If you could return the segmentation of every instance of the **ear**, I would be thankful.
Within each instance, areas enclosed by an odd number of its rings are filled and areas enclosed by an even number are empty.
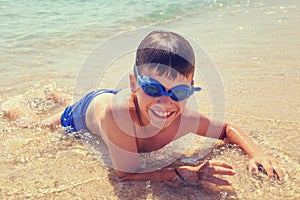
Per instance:
[[[130,83],[131,92],[134,92],[136,90],[137,86],[137,84],[135,76],[132,74],[129,75]]]
[[[192,86],[194,86],[194,80],[192,80],[191,85]]]

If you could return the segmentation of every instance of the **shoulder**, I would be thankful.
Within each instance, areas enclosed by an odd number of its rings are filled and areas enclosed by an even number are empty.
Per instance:
[[[105,142],[110,148],[113,146],[119,149],[127,150],[132,152],[136,152],[135,137],[131,136],[134,132],[133,131],[133,127],[129,113],[128,108],[128,98],[130,97],[130,93],[122,90],[116,94],[109,93],[105,93],[101,94],[94,98],[88,108],[86,116],[86,123],[89,129],[92,133],[100,135]]]
[[[223,120],[218,119],[209,117],[204,114],[200,112],[200,109],[186,109],[184,113],[183,114],[183,119],[186,125],[187,124],[188,124],[188,128],[193,130],[189,131],[199,135],[208,137],[213,138],[219,138],[222,136],[227,125]]]
[[[194,104],[188,103],[187,103],[186,107],[183,113],[182,114],[182,123],[188,128],[189,132],[191,132],[195,133],[199,135],[205,136],[206,133],[211,123],[212,122],[210,118],[203,113],[201,111],[199,106]]]
[[[103,130],[102,123],[106,124],[110,121],[109,118],[110,118],[112,114],[121,113],[122,113],[121,110],[125,110],[126,104],[125,95],[123,91],[121,91],[115,94],[113,93],[102,93],[94,97],[94,99],[93,99],[88,107],[86,114],[86,124],[89,130],[94,133],[97,134],[101,134]]]
[[[102,116],[108,113],[112,112],[112,110],[116,111],[117,110],[122,110],[121,108],[125,109],[127,103],[126,102],[126,98],[128,95],[128,93],[126,93],[126,90],[122,90],[115,94],[113,93],[102,93],[96,96],[91,102],[88,109],[88,112],[91,113]]]
[[[97,134],[99,133],[101,128],[100,129],[99,123],[102,116],[113,95],[114,94],[108,93],[103,93],[94,97],[91,101],[86,111],[85,118],[86,124],[89,130],[94,133]]]
[[[210,119],[202,113],[197,109],[194,109],[187,107],[183,112],[181,115],[180,126],[183,129],[187,132],[189,133],[191,132],[199,134],[199,129],[202,128],[203,130],[203,127],[208,125],[210,123]]]
[[[131,118],[129,105],[128,103],[130,96],[124,92],[117,96],[113,97],[110,103],[106,107],[101,123],[103,132],[102,136],[104,140],[109,147],[117,147],[124,150],[131,152],[137,152],[136,145],[133,122],[132,118]]]

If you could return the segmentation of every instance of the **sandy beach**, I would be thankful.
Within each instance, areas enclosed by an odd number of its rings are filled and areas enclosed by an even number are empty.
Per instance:
[[[281,182],[274,179],[269,180],[263,175],[256,176],[247,170],[247,156],[236,147],[227,146],[213,150],[201,162],[207,159],[222,160],[231,164],[238,173],[229,180],[233,182],[233,187],[223,187],[213,186],[205,188],[191,186],[174,188],[159,182],[143,181],[122,182],[117,179],[115,172],[104,163],[107,155],[102,152],[106,148],[101,146],[101,140],[83,144],[80,140],[65,135],[62,130],[53,132],[35,127],[21,129],[16,122],[9,121],[4,117],[3,106],[17,105],[25,112],[34,112],[38,120],[48,117],[62,110],[64,106],[54,104],[44,99],[44,91],[47,87],[73,96],[74,84],[78,71],[87,55],[96,48],[95,42],[89,41],[83,48],[80,55],[68,55],[74,58],[65,69],[59,68],[55,74],[46,71],[43,77],[39,71],[35,74],[19,71],[15,81],[10,78],[5,79],[7,71],[3,69],[1,73],[4,81],[1,87],[1,100],[2,108],[0,155],[0,199],[140,199],[205,199],[209,200],[220,199],[300,199],[300,161],[297,149],[300,145],[299,133],[300,129],[300,70],[299,66],[300,44],[300,11],[300,2],[288,1],[287,6],[266,4],[255,7],[254,5],[241,9],[237,7],[226,8],[221,6],[217,11],[185,17],[169,23],[161,24],[158,27],[180,33],[193,40],[203,47],[217,66],[225,89],[226,105],[225,121],[238,126],[250,135],[265,152],[278,159],[289,173],[289,178]],[[109,81],[121,79],[128,70],[123,69],[112,69],[102,84],[108,87],[116,86]],[[210,106],[209,91],[207,90],[197,97],[204,112],[209,116],[214,108]],[[116,62],[116,66],[124,64],[129,67],[133,60],[129,56]],[[195,149],[209,141],[196,142],[191,154],[198,153]],[[18,94],[22,100],[17,102]],[[178,165],[181,161],[177,161],[174,165]]]

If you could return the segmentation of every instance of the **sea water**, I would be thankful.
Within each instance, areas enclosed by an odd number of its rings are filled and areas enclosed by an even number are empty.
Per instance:
[[[99,43],[103,40],[125,30],[150,26],[156,24],[162,24],[170,22],[188,15],[192,15],[198,12],[204,12],[211,7],[215,6],[216,1],[197,1],[193,0],[183,1],[167,1],[165,0],[153,1],[124,0],[126,1],[108,0],[98,1],[94,0],[48,1],[21,1],[4,1],[0,1],[0,13],[1,27],[0,31],[1,65],[1,90],[5,89],[13,84],[10,80],[22,78],[28,74],[35,80],[39,79],[40,74],[75,74],[83,59],[95,48],[95,44]]]
[[[44,98],[45,92],[51,90],[57,91],[72,96],[77,75],[89,55],[104,41],[118,33],[148,27],[162,27],[186,34],[211,50],[215,50],[211,54],[216,56],[216,62],[225,65],[220,67],[223,76],[227,97],[227,119],[235,122],[251,135],[264,151],[280,160],[290,173],[290,179],[282,182],[267,178],[262,174],[255,176],[246,169],[248,159],[238,148],[229,145],[205,153],[209,154],[206,159],[222,160],[234,166],[238,175],[229,178],[235,185],[231,188],[213,187],[207,189],[190,187],[172,188],[156,182],[117,182],[115,173],[106,165],[107,157],[104,144],[92,135],[87,135],[87,141],[83,142],[65,135],[62,130],[53,132],[32,126],[26,129],[19,126],[22,121],[8,121],[1,111],[0,176],[0,199],[22,199],[26,198],[39,199],[139,199],[299,199],[299,158],[297,149],[300,144],[297,136],[300,129],[298,96],[299,76],[298,59],[300,43],[295,33],[299,33],[299,5],[298,1],[252,0],[205,0],[149,1],[127,0],[123,1],[69,0],[55,0],[51,1],[25,0],[10,1],[0,0],[0,95],[1,110],[16,108],[26,113],[28,118],[35,116],[35,121],[44,119],[62,111],[64,107]],[[117,66],[106,78],[106,87],[113,87],[118,79],[129,70],[123,67],[132,65],[134,54],[119,60]],[[200,163],[198,156],[189,158],[182,158],[182,164]],[[203,91],[200,101],[204,104],[207,91]],[[203,106],[203,111],[210,110],[209,106]],[[258,94],[262,96],[259,100]]]
[[[185,0],[169,1],[165,0],[151,1],[127,0],[122,1],[112,0],[106,0],[98,1],[94,0],[44,1],[33,0],[27,1],[20,0],[16,1],[10,1],[0,0],[0,18],[1,22],[0,37],[1,61],[0,59],[1,81],[0,91],[7,90],[15,87],[27,87],[27,78],[33,81],[40,80],[41,74],[45,79],[48,75],[50,79],[56,77],[61,80],[63,75],[74,77],[84,60],[95,47],[104,40],[122,31],[131,30],[138,28],[170,23],[188,16],[199,16],[205,19],[210,13],[219,12],[231,8],[259,9],[269,2],[261,1],[245,1],[233,0],[229,1],[215,0]]]

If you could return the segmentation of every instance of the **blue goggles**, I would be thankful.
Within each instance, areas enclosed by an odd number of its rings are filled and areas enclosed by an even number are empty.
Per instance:
[[[195,91],[201,91],[202,88],[198,87],[193,87],[192,83],[191,86],[185,85],[178,85],[172,88],[167,92],[162,84],[160,83],[156,80],[146,76],[141,76],[138,71],[136,65],[134,65],[134,69],[136,73],[137,77],[137,81],[140,86],[147,95],[154,97],[163,96],[161,95],[168,96],[173,100],[176,101],[182,101],[186,99],[192,95]]]

